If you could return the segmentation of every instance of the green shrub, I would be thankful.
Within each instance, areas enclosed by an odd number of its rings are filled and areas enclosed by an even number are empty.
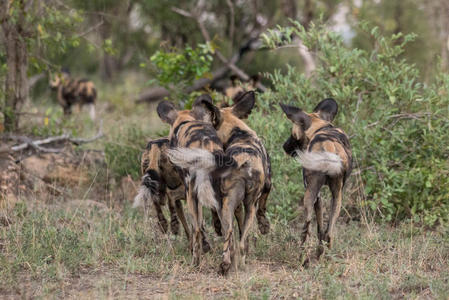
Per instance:
[[[170,90],[172,99],[185,103],[187,101],[183,98],[187,98],[185,88],[192,85],[194,80],[207,76],[210,71],[211,64],[213,60],[213,55],[215,46],[211,43],[200,44],[194,49],[188,45],[182,50],[175,48],[173,48],[167,51],[160,50],[153,54],[150,59],[156,81],[162,86]]]
[[[346,131],[350,137],[354,155],[355,173],[359,171],[362,181],[357,184],[358,191],[353,194],[361,195],[361,204],[375,212],[380,212],[380,216],[389,221],[411,217],[420,218],[429,225],[448,220],[449,212],[449,143],[449,124],[448,120],[449,110],[449,74],[437,74],[434,83],[430,85],[420,82],[418,68],[401,58],[405,45],[413,40],[415,36],[398,34],[388,37],[381,36],[377,28],[369,30],[367,24],[359,25],[371,35],[374,46],[372,52],[347,48],[339,35],[322,26],[313,26],[307,31],[296,21],[289,27],[280,27],[265,34],[262,39],[268,47],[273,48],[290,43],[289,37],[293,34],[299,37],[305,45],[315,53],[316,69],[310,78],[291,66],[285,74],[277,71],[269,75],[274,87],[274,91],[269,91],[259,96],[259,104],[262,109],[250,118],[251,125],[264,139],[273,161],[273,174],[275,187],[271,200],[274,204],[274,212],[288,218],[293,216],[299,194],[296,185],[302,182],[299,168],[282,153],[282,144],[289,135],[290,125],[280,111],[277,103],[282,102],[292,103],[310,112],[316,103],[326,97],[334,97],[341,107],[335,123]]]
[[[119,179],[130,174],[132,178],[136,179],[140,177],[140,160],[143,149],[145,148],[148,137],[143,131],[135,127],[129,127],[118,133],[105,143],[104,147],[106,162],[111,174],[114,178]]]

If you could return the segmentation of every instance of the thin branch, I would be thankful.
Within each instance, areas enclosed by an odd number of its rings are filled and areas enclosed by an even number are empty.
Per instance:
[[[230,11],[230,27],[229,31],[230,45],[230,49],[234,48],[233,47],[234,38],[235,24],[235,15],[234,6],[232,2],[232,0],[226,0],[228,6]]]
[[[192,14],[182,9],[175,7],[171,7],[171,10],[176,13],[186,17],[191,18],[193,17]]]
[[[91,32],[95,30],[99,27],[103,25],[104,21],[102,19],[100,22],[95,25],[91,27],[85,31],[75,36],[76,38],[83,37]]]
[[[207,43],[211,41],[209,33],[205,27],[198,13],[188,12],[184,10],[174,7],[170,8],[175,12],[183,16],[195,19],[202,34]],[[236,66],[233,62],[229,60],[218,50],[215,51],[217,57],[233,71],[240,79],[247,82],[250,78],[245,72]],[[266,87],[258,81],[257,86],[262,92],[266,91]]]

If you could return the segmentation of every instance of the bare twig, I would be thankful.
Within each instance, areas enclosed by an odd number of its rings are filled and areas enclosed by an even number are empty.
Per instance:
[[[230,26],[229,33],[230,45],[230,49],[234,48],[233,47],[234,38],[235,24],[235,17],[234,6],[232,2],[232,0],[226,0],[228,6],[230,11]]]
[[[95,30],[99,27],[103,25],[104,21],[102,19],[100,22],[93,26],[89,28],[85,31],[79,34],[78,34],[75,36],[76,38],[83,37],[91,32]]]

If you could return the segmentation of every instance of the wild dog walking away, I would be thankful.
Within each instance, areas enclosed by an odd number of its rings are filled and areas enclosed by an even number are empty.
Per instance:
[[[148,142],[147,146],[142,155],[141,163],[142,183],[137,196],[135,197],[133,206],[136,207],[143,205],[147,206],[149,200],[153,202],[157,215],[159,224],[162,231],[166,233],[168,229],[168,223],[162,211],[162,205],[164,207],[167,197],[171,220],[170,224],[171,230],[174,234],[178,234],[179,230],[179,217],[188,238],[190,235],[189,230],[184,213],[181,200],[185,198],[185,192],[184,181],[176,170],[174,165],[170,161],[167,155],[167,151],[169,148],[169,138],[160,138]]]
[[[236,165],[235,161],[224,153],[222,144],[213,126],[218,120],[219,111],[210,113],[201,105],[193,105],[192,110],[178,111],[173,104],[167,101],[163,101],[157,106],[157,111],[162,121],[170,124],[170,145],[173,149],[168,151],[168,156],[173,163],[180,168],[186,187],[187,204],[193,226],[191,236],[191,246],[193,253],[193,264],[199,265],[201,257],[202,247],[209,247],[207,242],[203,224],[202,205],[216,210],[220,207],[219,200],[218,177],[226,173],[228,169]],[[211,100],[209,96],[203,95],[197,99],[196,104],[202,99]],[[206,115],[211,116],[208,122],[198,121],[204,119]]]
[[[63,71],[60,75],[56,75],[50,82],[50,86],[52,89],[57,91],[57,99],[59,103],[62,107],[65,115],[70,115],[72,111],[72,105],[78,104],[80,111],[83,105],[89,105],[89,111],[90,117],[93,121],[95,118],[95,104],[97,93],[94,83],[92,81],[85,79],[76,79],[70,78],[70,73]]]
[[[240,232],[239,248],[243,266],[248,250],[248,234],[257,211],[257,216],[260,231],[265,235],[269,230],[269,223],[265,215],[267,198],[271,188],[271,174],[269,157],[257,134],[240,119],[246,119],[254,106],[255,100],[255,92],[247,92],[240,97],[236,104],[231,107],[221,109],[217,114],[217,109],[209,99],[200,99],[195,105],[203,105],[208,108],[209,112],[213,112],[215,116],[211,118],[216,120],[214,124],[220,138],[224,145],[226,155],[233,158],[237,163],[220,181],[222,200],[220,210],[222,230],[224,236],[223,259],[219,269],[222,274],[226,274],[229,270],[234,259],[233,230],[233,214],[243,205],[245,209],[244,220],[238,218],[236,214]]]
[[[231,85],[224,90],[224,95],[233,100],[235,104],[236,100],[240,99],[243,94],[248,91],[256,90],[256,86],[257,86],[260,80],[259,75],[252,75],[246,86],[246,90],[243,86],[238,84],[238,78],[235,74],[230,77]],[[225,102],[220,105],[221,108],[231,106],[226,102]]]
[[[281,104],[282,109],[293,124],[291,136],[284,145],[284,149],[288,154],[297,158],[303,166],[303,177],[305,189],[304,202],[306,213],[302,236],[302,244],[304,244],[310,232],[310,224],[312,220],[313,209],[316,215],[318,236],[319,240],[318,257],[323,253],[323,241],[327,243],[328,247],[332,247],[336,222],[341,210],[344,185],[352,170],[352,154],[348,136],[340,129],[335,127],[330,123],[334,118],[338,110],[338,106],[334,99],[329,98],[320,102],[310,114],[303,111],[299,108]],[[319,195],[320,190],[323,185],[328,185],[332,194],[332,199],[328,225],[325,231],[324,227],[322,201]]]

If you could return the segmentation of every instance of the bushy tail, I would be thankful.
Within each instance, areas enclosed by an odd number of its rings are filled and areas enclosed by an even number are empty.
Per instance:
[[[336,175],[341,174],[343,170],[343,166],[341,158],[337,155],[333,153],[329,152],[307,152],[297,151],[297,155],[296,159],[300,162],[305,169],[322,172],[328,175]]]
[[[135,196],[134,201],[132,207],[135,208],[142,207],[146,205],[151,198],[152,196],[150,191],[146,186],[142,185],[141,184],[138,194]]]
[[[220,175],[223,174],[222,170],[226,170],[227,168],[236,164],[232,158],[227,157],[222,153],[215,153],[215,154],[203,149],[177,148],[168,151],[168,156],[172,163],[184,169],[189,170],[190,175],[195,177],[195,191],[201,204],[207,207],[218,209],[219,205],[216,199],[215,192],[212,186],[211,179],[212,173]]]
[[[210,152],[206,150],[202,149],[178,148],[174,149],[170,149],[167,154],[171,162],[181,168],[190,170],[201,169],[212,171],[216,168],[214,155]]]
[[[153,201],[158,196],[159,186],[159,177],[157,173],[153,170],[149,170],[142,178],[142,182],[137,195],[135,196],[133,204],[133,208],[135,208],[146,205],[150,200]]]
[[[95,121],[96,117],[96,110],[95,105],[94,103],[90,103],[89,106],[89,114],[92,121]]]

